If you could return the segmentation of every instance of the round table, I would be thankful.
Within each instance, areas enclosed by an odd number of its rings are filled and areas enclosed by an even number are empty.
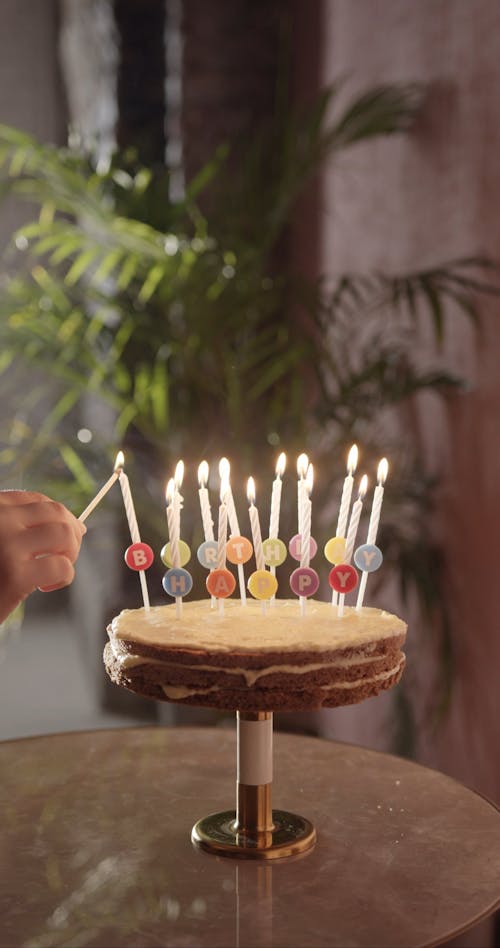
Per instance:
[[[303,856],[270,863],[246,862],[199,853],[190,842],[191,825],[202,815],[233,806],[236,733],[226,728],[165,728],[153,727],[64,734],[10,741],[0,745],[0,816],[3,871],[0,878],[1,946],[37,948],[52,946],[149,946],[230,948],[329,946],[435,946],[496,910],[500,893],[500,814],[489,802],[442,774],[398,758],[349,745],[279,733],[275,737],[273,805],[294,811],[314,821],[319,836],[314,850]]]

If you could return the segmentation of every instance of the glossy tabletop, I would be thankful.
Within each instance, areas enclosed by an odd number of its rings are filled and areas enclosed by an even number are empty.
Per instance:
[[[2,870],[0,877],[1,946],[39,948],[50,946],[166,946],[170,948],[302,946],[430,946],[446,940],[496,909],[500,893],[500,814],[491,804],[442,774],[394,757],[343,744],[284,734],[275,734],[273,805],[296,812],[314,821],[319,835],[315,849],[301,858],[262,864],[204,855],[190,843],[191,826],[200,816],[234,806],[236,740],[234,731],[214,728],[136,728],[55,735],[0,744],[0,807]]]

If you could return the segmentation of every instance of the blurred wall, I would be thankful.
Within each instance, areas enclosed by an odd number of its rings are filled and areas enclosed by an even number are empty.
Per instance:
[[[39,0],[35,3],[21,3],[16,0],[2,0],[1,6],[0,51],[0,123],[13,125],[38,136],[44,141],[63,142],[66,138],[64,97],[60,80],[57,55],[57,26],[58,6],[56,0]],[[20,208],[12,200],[0,210],[0,250],[4,248],[8,238],[24,219]]]
[[[423,116],[409,136],[353,148],[338,167],[327,169],[323,177],[321,208],[322,255],[318,267],[327,273],[380,270],[403,272],[465,255],[485,253],[498,259],[500,246],[500,175],[497,167],[500,142],[500,5],[493,0],[376,0],[354,3],[349,0],[325,0],[323,4],[322,63],[324,82],[347,74],[349,91],[391,80],[422,80],[429,84],[429,97]],[[500,628],[497,565],[500,560],[500,372],[500,301],[491,298],[482,303],[482,335],[476,336],[464,318],[450,313],[443,356],[448,367],[467,377],[470,389],[449,399],[444,407],[428,396],[419,403],[414,419],[414,435],[421,446],[428,471],[440,477],[434,513],[427,526],[440,540],[445,558],[446,585],[443,591],[451,619],[456,666],[451,705],[448,716],[435,727],[427,712],[440,668],[431,634],[415,620],[410,627],[408,679],[412,682],[419,721],[419,758],[458,778],[496,801],[500,801],[500,760],[497,753],[499,709]]]

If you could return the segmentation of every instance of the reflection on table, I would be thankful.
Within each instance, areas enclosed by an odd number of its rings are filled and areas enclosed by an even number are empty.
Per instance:
[[[205,946],[249,948],[257,946],[429,946],[446,940],[496,909],[500,893],[500,815],[490,803],[441,774],[397,758],[351,746],[283,734],[275,735],[274,803],[311,819],[319,832],[315,850],[302,857],[264,865],[208,856],[195,850],[189,841],[192,824],[201,816],[234,805],[236,734],[223,729],[141,728],[66,734],[8,742],[0,745],[2,850],[4,871],[0,880],[3,945],[42,948],[46,946]]]

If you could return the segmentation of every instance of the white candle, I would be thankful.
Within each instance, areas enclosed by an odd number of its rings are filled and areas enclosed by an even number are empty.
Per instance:
[[[299,477],[298,484],[298,533],[301,533],[302,508],[303,504],[305,479],[309,463],[307,455],[303,453],[297,458],[297,472]]]
[[[133,543],[140,543],[141,539],[132,497],[128,477],[121,469],[119,475],[119,480],[131,537]],[[139,570],[139,576],[145,610],[149,612],[150,606],[149,597],[146,579],[144,570]]]
[[[359,487],[358,498],[353,505],[348,529],[344,559],[345,563],[349,564],[352,558],[360,518],[363,506],[363,501],[367,491],[368,483],[367,475],[363,475]],[[332,603],[335,604],[338,596],[338,615],[340,618],[343,614],[345,598],[345,593],[337,593],[333,590]]]
[[[258,570],[264,570],[265,566],[262,542],[259,514],[257,507],[255,505],[255,485],[254,480],[251,476],[248,480],[247,491],[247,497],[250,505],[249,510],[249,516],[251,525],[252,537],[256,562],[256,566]]]
[[[174,475],[174,492],[173,499],[174,521],[174,537],[173,544],[171,548],[173,568],[180,568],[180,550],[179,546],[180,536],[180,520],[183,498],[180,493],[180,489],[182,485],[184,474],[184,464],[182,460],[177,463]]]
[[[117,455],[115,462],[113,473],[91,501],[78,517],[78,520],[83,523],[118,479],[124,463],[124,457],[123,452],[119,451]]]
[[[304,493],[302,509],[301,538],[301,552],[300,567],[309,567],[310,563],[311,520],[312,510],[311,494],[313,483],[313,465],[309,464],[306,477],[304,481]]]
[[[221,480],[221,487],[223,482],[226,484],[226,490],[225,499],[227,507],[231,536],[240,536],[240,529],[230,483],[230,464],[227,458],[223,457],[219,463],[219,472]],[[240,596],[240,601],[242,606],[246,606],[247,601],[243,565],[241,562],[237,565]]]
[[[226,502],[228,510],[228,516],[231,534],[236,536],[240,536],[240,529],[230,482],[230,464],[227,458],[222,458],[219,463],[219,472],[221,480],[227,482]]]
[[[174,477],[167,482],[166,493],[166,500],[167,504],[166,509],[167,520],[170,548],[170,557],[173,567],[180,567],[179,536],[177,532],[178,522],[175,506],[176,487]],[[182,609],[182,597],[176,596],[175,598],[177,619],[181,617]]]
[[[384,486],[388,472],[388,461],[384,457],[379,463],[377,471],[377,484],[374,493],[366,543],[369,544],[374,544],[376,540],[381,512],[382,503],[384,494]],[[363,571],[361,578],[356,606],[356,610],[360,610],[362,606],[368,577],[368,571]]]
[[[228,520],[228,513],[226,500],[227,494],[227,486],[224,482],[221,486],[221,493],[218,518],[217,560],[217,569],[224,569],[226,565],[227,522]]]
[[[358,460],[358,449],[356,445],[353,445],[349,452],[347,463],[347,469],[348,473],[344,480],[336,532],[336,536],[341,537],[345,537],[349,510],[354,481],[353,475],[356,469]]]
[[[363,506],[363,501],[367,491],[368,485],[368,478],[364,474],[360,482],[358,494],[358,498],[353,505],[349,525],[347,536],[344,563],[350,563],[352,557],[361,514]]]
[[[213,522],[210,505],[208,491],[206,485],[208,481],[209,469],[207,461],[202,461],[198,468],[199,494],[200,506],[202,518],[205,541],[214,541]]]
[[[286,457],[285,453],[281,453],[276,464],[276,475],[272,489],[270,517],[269,534],[269,538],[277,538],[279,533],[279,522],[282,486],[282,479],[286,464]]]

